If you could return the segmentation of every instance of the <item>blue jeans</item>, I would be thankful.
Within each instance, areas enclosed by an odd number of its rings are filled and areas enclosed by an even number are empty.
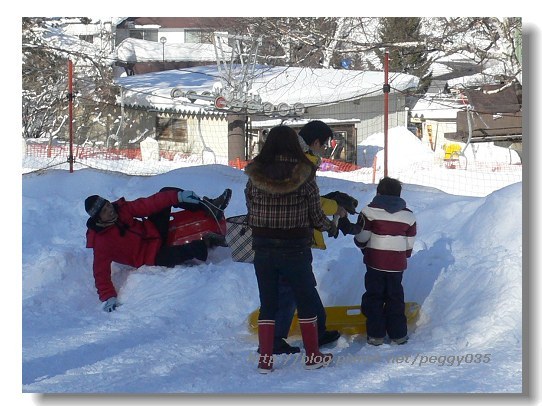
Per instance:
[[[362,312],[367,318],[366,324],[368,336],[376,338],[384,338],[387,332],[390,339],[396,339],[401,338],[407,335],[407,322],[405,314],[404,292],[402,284],[403,272],[390,272],[380,271],[367,266],[367,271],[365,275],[365,292],[362,296],[362,302],[361,304]]]
[[[285,281],[279,281],[279,307],[275,319],[275,339],[287,338],[292,322],[296,307],[295,297],[288,281],[284,280]],[[326,329],[326,312],[319,296],[316,302],[317,306],[317,314],[318,334],[321,338]]]
[[[253,237],[253,248],[255,252],[254,266],[258,284],[260,300],[260,309],[259,320],[275,320],[279,307],[279,294],[280,278],[285,278],[291,287],[298,312],[298,317],[302,319],[311,318],[317,315],[318,303],[320,299],[316,287],[316,282],[312,269],[312,254],[310,246],[310,239],[304,238],[287,240]]]

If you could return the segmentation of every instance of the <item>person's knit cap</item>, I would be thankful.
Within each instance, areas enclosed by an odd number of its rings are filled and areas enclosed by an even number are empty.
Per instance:
[[[96,217],[100,212],[104,205],[106,204],[107,200],[97,195],[93,195],[88,197],[85,199],[85,209],[89,216],[92,218]]]

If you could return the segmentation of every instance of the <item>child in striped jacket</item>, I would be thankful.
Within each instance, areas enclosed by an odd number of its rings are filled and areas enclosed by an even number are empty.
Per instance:
[[[406,202],[400,197],[402,187],[400,181],[386,176],[378,183],[376,196],[359,214],[357,224],[359,232],[354,236],[354,242],[362,250],[367,270],[365,276],[365,292],[362,297],[361,309],[367,320],[367,343],[373,345],[382,345],[387,334],[392,343],[403,344],[407,342],[407,323],[405,313],[404,291],[402,284],[403,271],[407,270],[407,260],[411,255],[416,234],[416,220],[413,212],[406,207]]]

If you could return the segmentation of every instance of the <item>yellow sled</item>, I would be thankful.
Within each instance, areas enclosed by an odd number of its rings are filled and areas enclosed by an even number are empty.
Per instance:
[[[335,306],[325,307],[327,319],[326,326],[327,330],[337,330],[346,335],[361,334],[366,332],[366,318],[361,312],[360,305],[354,306]],[[405,308],[405,314],[407,318],[407,324],[413,324],[419,319],[420,305],[414,302],[407,302]],[[249,331],[252,333],[257,333],[257,325],[259,313],[259,308],[250,314],[248,319]],[[300,329],[296,312],[293,319],[289,334],[292,335],[300,335]]]

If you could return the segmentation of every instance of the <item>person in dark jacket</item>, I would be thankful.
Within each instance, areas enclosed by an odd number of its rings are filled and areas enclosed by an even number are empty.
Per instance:
[[[294,296],[287,280],[282,277],[279,290],[279,309],[276,316],[275,325],[274,354],[289,354],[301,352],[298,346],[292,346],[286,341],[294,315],[296,306]],[[305,155],[312,163],[317,170],[320,165],[321,158],[329,141],[333,138],[333,131],[327,124],[319,120],[312,120],[301,128],[298,135],[298,140]],[[334,342],[341,336],[338,330],[327,330],[326,325],[327,316],[323,303],[318,299],[317,307],[319,342],[320,346]],[[346,219],[346,211],[337,201],[322,195],[320,201],[323,212],[328,216],[338,216]],[[327,248],[321,231],[314,229],[313,234],[312,248],[325,250]],[[337,239],[337,234],[332,236]]]
[[[393,343],[403,344],[408,341],[405,311],[404,292],[402,284],[403,271],[407,270],[407,259],[411,256],[416,234],[416,220],[412,211],[407,208],[406,203],[400,196],[402,187],[399,180],[385,176],[377,185],[377,194],[368,206],[363,208],[358,218],[357,224],[362,230],[354,236],[354,243],[362,250],[367,270],[365,276],[365,292],[362,296],[361,310],[366,317],[367,339],[368,344],[375,345],[383,345],[386,333]]]
[[[317,324],[317,302],[319,298],[316,288],[316,282],[312,269],[312,256],[311,249],[313,228],[332,234],[336,234],[336,226],[326,217],[321,207],[319,190],[315,180],[316,168],[306,157],[298,141],[296,132],[288,126],[281,125],[271,129],[261,151],[245,169],[248,179],[245,191],[248,214],[248,223],[252,231],[254,255],[254,266],[260,295],[260,310],[258,322],[258,332],[260,353],[258,367],[259,373],[267,373],[273,370],[273,351],[275,319],[279,305],[279,280],[283,277],[287,279],[294,293],[305,352],[305,368],[314,369],[329,365],[332,359],[332,354],[322,354],[319,350]]]
[[[226,189],[222,195],[214,199],[200,198],[192,191],[167,186],[154,195],[130,201],[121,198],[113,202],[97,195],[88,196],[85,201],[85,210],[90,217],[87,221],[86,246],[93,249],[93,274],[98,295],[103,304],[103,309],[109,313],[118,307],[117,293],[111,279],[111,264],[114,262],[139,268],[143,265],[154,265],[172,267],[194,258],[206,261],[209,247],[225,244],[224,236],[213,233],[209,233],[203,236],[202,240],[195,240],[183,245],[167,246],[167,240],[169,220],[172,207],[180,208],[191,211],[204,210],[218,221],[224,217],[223,213],[231,197],[231,189]]]

